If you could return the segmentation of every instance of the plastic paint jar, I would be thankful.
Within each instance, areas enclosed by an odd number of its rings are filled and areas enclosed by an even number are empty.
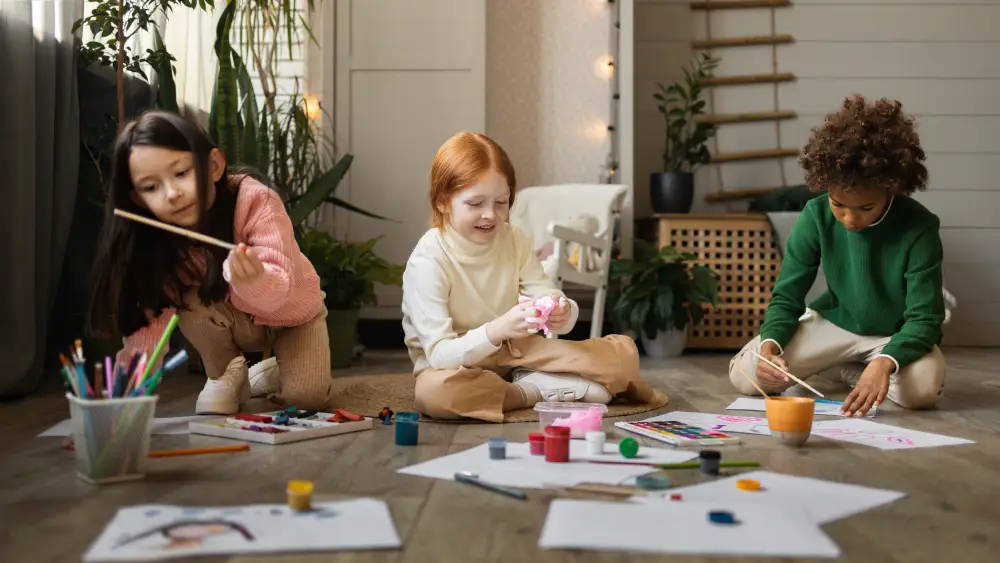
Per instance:
[[[570,429],[566,427],[549,426],[545,428],[545,458],[547,462],[569,462],[569,457]]]
[[[528,438],[531,455],[544,455],[545,451],[545,435],[542,433],[531,433]]]
[[[289,508],[296,511],[306,511],[311,510],[311,499],[313,491],[313,483],[309,481],[289,481],[287,487],[287,500]]]
[[[396,424],[395,433],[395,437],[396,445],[407,446],[413,446],[417,445],[418,439],[418,435],[419,413],[410,411],[396,413],[395,420]]]
[[[507,440],[499,437],[488,438],[489,459],[500,460],[505,459]]]
[[[587,453],[591,455],[600,455],[604,453],[604,447],[606,440],[606,436],[604,432],[600,431],[590,431],[585,434],[585,438],[587,446]]]
[[[702,473],[709,475],[719,475],[720,461],[721,455],[719,451],[707,450],[699,453],[700,469]]]

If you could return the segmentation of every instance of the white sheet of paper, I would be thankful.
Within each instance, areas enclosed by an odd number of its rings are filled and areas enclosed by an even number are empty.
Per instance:
[[[559,499],[551,503],[539,540],[539,547],[549,549],[572,549],[727,556],[820,557],[834,558],[840,555],[840,549],[818,526],[801,517],[794,509],[753,504],[709,502],[662,502],[654,504],[638,504]],[[716,524],[709,521],[708,513],[713,510],[732,511],[739,524]]]
[[[847,418],[849,419],[814,422],[811,434],[817,436],[869,446],[884,450],[891,450],[966,444],[971,444],[976,442],[965,439],[907,429],[860,419]]]
[[[166,435],[179,434],[189,434],[188,423],[209,419],[220,418],[216,415],[195,415],[193,416],[159,418],[154,418],[153,425],[152,434]],[[58,436],[63,437],[72,435],[72,421],[69,419],[65,419],[41,433],[36,437],[45,437]]]
[[[907,495],[901,492],[776,473],[767,471],[753,471],[691,486],[670,489],[670,493],[682,494],[682,502],[737,502],[779,507],[789,507],[802,511],[811,522],[823,524],[860,513],[903,498]],[[762,490],[751,492],[738,489],[735,482],[739,479],[753,479],[760,482]],[[650,496],[635,496],[630,500],[643,504],[654,504],[671,502],[662,497]]]
[[[532,456],[528,443],[508,443],[504,460],[490,460],[488,446],[484,444],[463,451],[399,469],[399,473],[442,479],[453,480],[455,472],[468,471],[479,475],[480,479],[497,484],[520,488],[545,488],[549,485],[569,486],[585,482],[612,484],[632,484],[636,476],[656,471],[651,467],[636,464],[645,463],[680,463],[697,458],[697,453],[663,448],[640,447],[638,455],[634,458],[626,459],[617,452],[617,444],[605,444],[605,455],[591,455],[586,453],[586,444],[579,440],[570,440],[570,463],[556,463],[546,462],[544,456]],[[589,463],[589,460],[626,461],[629,465]]]
[[[651,418],[645,421],[674,421],[699,427],[729,433],[738,433],[771,436],[766,417],[751,417],[731,415],[694,412],[674,411]]]
[[[84,557],[84,561],[118,561],[155,560],[202,555],[229,555],[399,548],[402,544],[385,501],[374,499],[357,499],[346,501],[313,503],[313,511],[296,512],[281,504],[222,507],[188,507],[165,505],[143,505],[120,509]],[[186,521],[195,523],[187,526],[175,525]]]
[[[833,416],[846,417],[838,411],[844,403],[841,401],[835,401],[824,399],[815,399],[814,416]],[[725,409],[730,410],[734,410],[757,411],[766,412],[765,400],[761,398],[756,398],[742,397],[737,399]],[[865,415],[866,418],[874,418],[877,413],[877,407],[873,406]]]

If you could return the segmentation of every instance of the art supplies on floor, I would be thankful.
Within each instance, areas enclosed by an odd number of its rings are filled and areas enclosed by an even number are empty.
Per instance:
[[[647,419],[641,422],[674,421],[710,430],[726,433],[746,434],[767,436],[771,435],[766,418],[695,412],[674,411]]]
[[[440,479],[453,480],[456,473],[467,472],[474,474],[484,481],[503,486],[540,489],[556,486],[569,486],[581,483],[629,484],[638,476],[655,471],[655,469],[641,464],[665,464],[689,461],[698,457],[695,452],[661,448],[640,447],[636,457],[626,458],[619,453],[615,444],[607,443],[603,454],[588,453],[586,443],[579,440],[571,440],[569,462],[564,463],[546,462],[544,455],[531,455],[529,443],[507,443],[505,459],[490,459],[489,444],[482,444],[464,451],[408,466],[398,470],[399,473]],[[616,463],[591,463],[600,461]]]
[[[765,399],[760,398],[740,397],[727,407],[726,410],[758,411],[762,412],[766,412]],[[844,402],[825,399],[815,399],[814,415],[819,416],[837,416],[844,417],[847,416],[839,412]],[[864,416],[868,418],[875,418],[878,408],[873,406]]]
[[[287,505],[278,504],[222,507],[189,507],[165,505],[139,505],[120,509],[85,555],[84,562],[155,560],[208,555],[272,554],[279,553],[388,549],[398,549],[402,545],[386,502],[374,499],[357,499],[346,501],[313,503],[310,510],[293,510]]]
[[[374,419],[348,413],[345,417],[342,410],[334,413],[311,411],[304,411],[291,407],[285,410],[254,414],[237,414],[233,416],[189,423],[190,433],[214,436],[274,445],[301,441],[372,429],[374,425]]]
[[[967,444],[972,444],[976,442],[965,439],[907,429],[860,419],[849,418],[841,420],[818,421],[814,423],[811,431],[812,435],[869,446],[884,450],[893,450]]]
[[[678,502],[622,503],[582,500],[557,499],[551,503],[538,543],[541,548],[645,553],[729,556],[810,557],[834,558],[840,556],[840,548],[817,526],[792,508],[752,504],[688,501]]]
[[[219,417],[212,415],[195,415],[191,416],[154,418],[152,422],[152,434],[157,435],[181,435],[190,433],[189,426],[190,422],[211,420]],[[73,428],[71,419],[65,419],[42,432],[36,437],[63,437],[72,435]]]
[[[615,427],[680,447],[713,447],[727,445],[735,445],[740,443],[740,439],[720,431],[672,420],[663,420],[657,421],[648,420],[644,421],[616,422]]]
[[[683,502],[722,503],[736,502],[787,508],[801,511],[810,522],[821,525],[867,511],[896,501],[905,497],[905,493],[895,491],[760,470],[740,474],[694,485],[670,489],[670,493],[680,495]],[[635,496],[629,500],[639,503],[659,503],[672,502],[661,497],[645,496]],[[740,480],[755,481],[759,486],[758,490],[749,491],[741,490],[737,485]]]

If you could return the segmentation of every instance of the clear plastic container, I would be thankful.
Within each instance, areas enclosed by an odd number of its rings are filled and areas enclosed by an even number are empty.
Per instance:
[[[597,403],[563,402],[540,402],[535,405],[534,410],[539,413],[539,427],[542,432],[548,426],[568,426],[571,430],[571,439],[583,439],[587,431],[599,431],[601,427],[601,420],[608,409],[606,405]]]

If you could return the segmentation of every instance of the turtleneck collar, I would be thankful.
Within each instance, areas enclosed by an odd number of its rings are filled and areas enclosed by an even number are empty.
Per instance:
[[[480,244],[465,238],[449,225],[445,227],[442,238],[451,254],[464,263],[472,263],[490,260],[495,256],[500,238],[506,236],[506,224],[497,224],[497,231],[491,241],[486,244]]]

